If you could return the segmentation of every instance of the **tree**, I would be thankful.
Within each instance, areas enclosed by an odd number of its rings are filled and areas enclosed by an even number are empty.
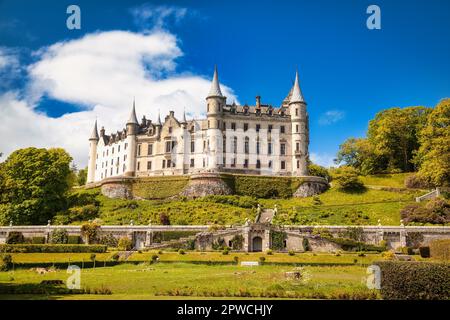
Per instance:
[[[329,178],[329,174],[328,170],[324,167],[319,165],[317,165],[311,162],[308,165],[308,171],[311,176],[315,176],[322,177],[328,180]]]
[[[339,146],[339,151],[338,151],[336,159],[334,160],[337,165],[343,163],[356,169],[362,174],[371,174],[379,172],[385,169],[383,165],[385,162],[382,156],[377,156],[374,151],[374,149],[367,138],[348,138],[344,143]]]
[[[436,186],[450,186],[450,99],[445,99],[440,102],[428,116],[426,124],[420,132],[419,137],[420,147],[414,160],[419,167],[419,177],[423,178],[429,183]]]
[[[331,173],[334,182],[338,188],[347,191],[358,191],[364,189],[363,183],[359,180],[357,171],[355,168],[348,166],[341,166],[341,167],[334,169]]]
[[[409,172],[415,169],[412,159],[415,152],[419,147],[419,141],[418,134],[426,124],[427,118],[432,109],[424,107],[408,107],[406,108],[392,108],[379,112],[374,119],[369,122],[369,127],[367,136],[375,154],[386,159],[386,168],[389,172],[398,171]]]
[[[27,148],[14,151],[0,167],[0,187],[1,191],[0,206],[1,209],[0,216],[3,219],[2,224],[6,224],[12,221],[16,224],[45,224],[59,211],[65,208],[66,202],[66,194],[70,187],[70,183],[69,179],[70,173],[70,163],[72,159],[67,152],[60,148],[50,149]]]
[[[83,169],[81,169],[79,170],[77,176],[77,184],[80,186],[82,186],[86,184],[87,178],[87,167]]]

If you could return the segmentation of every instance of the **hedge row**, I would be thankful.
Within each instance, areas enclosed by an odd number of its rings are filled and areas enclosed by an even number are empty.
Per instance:
[[[345,251],[374,251],[381,252],[386,251],[386,247],[382,246],[378,246],[361,242],[356,241],[352,239],[346,238],[342,238],[329,236],[325,236],[321,235],[321,237],[332,242],[337,244],[341,246],[341,248]]]
[[[450,260],[450,239],[442,239],[438,240],[433,240],[430,244],[431,257],[442,260]]]
[[[132,184],[132,191],[134,196],[140,197],[146,199],[163,199],[174,196],[178,195],[187,185],[189,181],[189,177],[182,176],[168,177],[166,176],[162,178],[160,177],[154,177],[144,178],[137,181]]]
[[[152,241],[157,243],[162,241],[177,240],[181,238],[192,236],[198,233],[198,231],[157,231],[152,233]]]
[[[396,300],[400,299],[403,300],[433,299],[446,300],[450,299],[450,265],[445,263],[416,262],[386,261],[374,262],[381,268],[381,294],[383,299]]]
[[[107,251],[107,246],[103,245],[83,245],[61,244],[0,244],[0,252],[7,253],[71,253],[103,253]]]
[[[234,194],[259,198],[290,198],[293,194],[303,182],[301,178],[289,177],[278,177],[258,176],[222,174],[221,177],[232,190]]]

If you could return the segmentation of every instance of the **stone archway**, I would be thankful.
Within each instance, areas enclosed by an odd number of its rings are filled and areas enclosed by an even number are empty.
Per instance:
[[[261,252],[262,250],[262,238],[258,236],[257,236],[252,239],[252,251],[255,252]]]

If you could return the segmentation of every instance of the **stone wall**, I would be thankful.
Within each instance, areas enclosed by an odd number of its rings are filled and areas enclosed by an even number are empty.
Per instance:
[[[199,173],[191,176],[189,183],[185,189],[181,192],[180,196],[185,196],[191,198],[201,197],[209,195],[227,195],[232,194],[232,191],[227,185],[220,177],[218,174],[212,173]]]
[[[131,199],[134,197],[132,191],[132,182],[133,178],[129,177],[122,177],[120,178],[110,178],[102,180],[101,189],[101,193],[106,196],[110,198]]]
[[[301,198],[308,197],[320,194],[327,190],[329,187],[329,185],[325,178],[318,177],[307,176],[301,178],[305,181],[298,188],[294,194],[292,195],[295,197],[299,197]]]

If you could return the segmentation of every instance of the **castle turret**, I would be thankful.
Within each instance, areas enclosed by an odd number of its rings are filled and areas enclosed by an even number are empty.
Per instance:
[[[135,109],[135,102],[133,99],[133,106],[128,120],[126,124],[126,128],[127,134],[126,138],[127,152],[125,176],[135,176],[136,160],[136,136],[138,132],[138,122]]]
[[[291,128],[292,138],[291,142],[292,158],[292,176],[304,176],[308,175],[307,163],[308,155],[308,144],[309,140],[308,123],[308,116],[306,110],[306,103],[304,100],[299,84],[298,72],[296,72],[295,81],[292,89],[292,93],[289,102],[289,112],[291,119]]]
[[[87,183],[91,183],[95,181],[96,162],[97,156],[97,146],[99,141],[99,137],[97,127],[97,121],[95,121],[94,127],[90,137],[89,140],[90,149],[89,152],[88,168],[87,179]]]
[[[226,103],[226,98],[221,91],[218,77],[217,66],[215,66],[213,78],[209,93],[206,99],[207,103],[207,115],[208,137],[210,154],[208,164],[208,169],[216,169],[222,165],[222,135],[220,130],[222,121],[223,109]]]

